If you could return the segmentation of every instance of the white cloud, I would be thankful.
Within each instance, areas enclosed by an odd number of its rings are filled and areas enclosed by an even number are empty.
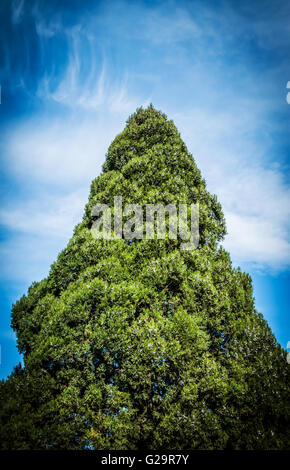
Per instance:
[[[224,244],[227,250],[230,252],[235,264],[245,263],[250,265],[255,269],[265,269],[265,265],[273,270],[282,270],[290,266],[290,244],[282,224],[277,224],[269,217],[265,218],[262,216],[252,216],[240,215],[237,213],[225,212],[229,235],[227,236]]]
[[[151,10],[149,14],[142,18],[143,24],[143,28],[135,29],[135,35],[140,38],[144,39],[144,37],[148,40],[156,44],[170,44],[171,46],[176,43],[199,37],[202,33],[200,26],[193,19],[188,13],[188,12],[181,8],[175,8],[174,16],[169,8],[168,10],[168,5],[164,4],[161,9],[156,9],[152,14]]]
[[[128,92],[125,79],[120,85],[115,85],[107,80],[104,67],[94,87],[92,74],[80,88],[79,83],[80,78],[77,61],[72,60],[57,88],[51,93],[51,76],[46,83],[42,82],[39,92],[45,106],[50,101],[62,105],[61,112],[49,115],[43,112],[13,126],[3,137],[1,145],[5,172],[13,181],[25,186],[26,197],[24,201],[16,197],[8,202],[0,211],[0,223],[13,235],[0,243],[0,251],[2,262],[1,277],[7,280],[11,279],[31,282],[47,275],[49,267],[72,234],[74,227],[81,219],[88,196],[91,180],[100,174],[108,147],[117,134],[123,129],[127,117],[142,103],[141,99],[134,98]]]
[[[25,201],[19,201],[16,206],[15,201],[0,210],[0,224],[10,231],[10,237],[0,243],[0,253],[2,264],[0,275],[1,279],[8,280],[12,279],[31,282],[40,279],[48,274],[49,266],[56,258],[58,252],[63,249],[71,236],[75,225],[81,220],[88,195],[88,188],[86,187],[70,193],[52,196],[47,188],[40,191],[37,199],[29,199]]]
[[[248,120],[246,111],[238,113],[231,109],[212,113],[209,108],[196,108],[191,113],[175,115],[169,111],[169,117],[173,117],[178,128],[202,171],[210,191],[217,194],[226,216],[228,232],[223,245],[229,250],[235,264],[248,264],[259,269],[283,270],[290,266],[289,238],[290,226],[289,188],[285,183],[278,164],[269,163],[267,143],[259,144],[247,130],[259,128],[263,114],[256,105],[256,113],[250,114]],[[0,216],[3,224],[13,230],[33,237],[38,236],[43,240],[47,237],[65,242],[72,232],[74,225],[80,218],[86,200],[91,179],[99,174],[108,146],[117,133],[122,130],[127,113],[117,114],[108,113],[101,118],[94,114],[78,120],[74,117],[70,120],[56,121],[47,119],[38,123],[36,118],[24,125],[15,128],[5,141],[5,154],[7,158],[7,169],[21,180],[29,179],[32,184],[44,183],[44,189],[39,192],[38,201],[33,200],[0,210]],[[60,197],[52,197],[46,188],[46,184],[59,188]]]
[[[49,267],[55,260],[58,252],[63,249],[67,240],[56,237],[33,235],[26,236],[22,232],[0,243],[1,267],[0,276],[0,280],[16,282],[20,281],[29,286],[33,281],[39,281],[48,275]]]
[[[271,139],[256,138],[259,129],[263,129],[263,103],[244,103],[243,113],[237,111],[236,107],[226,108],[221,111],[211,110],[206,103],[204,109],[196,109],[187,115],[177,115],[175,120],[187,145],[195,158],[210,191],[216,193],[225,213],[228,233],[223,244],[230,253],[234,263],[249,266],[253,269],[277,271],[289,268],[290,264],[290,246],[289,242],[290,226],[290,189],[283,177],[283,170],[271,155]],[[236,103],[238,108],[242,103]]]
[[[121,131],[124,119],[117,115],[110,114],[110,125],[107,116],[99,117],[95,115],[86,117],[82,114],[58,117],[44,118],[36,116],[30,120],[15,127],[3,138],[2,148],[6,171],[15,178],[22,179],[30,179],[32,183],[47,183],[67,188],[73,185],[89,185],[91,180],[100,173],[101,166],[104,161],[107,148],[117,133]]]
[[[230,252],[236,263],[247,263],[261,268],[266,267],[276,270],[286,269],[290,264],[290,245],[289,241],[290,227],[290,189],[284,182],[282,174],[276,169],[271,169],[260,166],[251,166],[248,159],[248,166],[235,172],[233,167],[225,170],[224,175],[226,179],[225,185],[217,182],[216,191],[224,207],[228,230],[228,234],[225,240],[225,246]]]

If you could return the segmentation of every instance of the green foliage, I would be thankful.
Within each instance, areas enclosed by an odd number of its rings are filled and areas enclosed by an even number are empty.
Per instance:
[[[281,349],[262,316],[255,310],[250,276],[232,267],[229,255],[219,244],[225,233],[225,223],[221,208],[215,196],[209,194],[200,173],[172,121],[151,106],[144,110],[140,108],[130,117],[124,130],[115,139],[109,148],[102,174],[92,182],[90,196],[82,221],[75,229],[73,236],[52,267],[47,278],[32,285],[28,291],[12,308],[12,325],[17,334],[19,350],[24,354],[25,368],[17,367],[8,379],[1,383],[0,437],[2,449],[160,449],[286,449],[289,442],[289,366],[286,361],[286,352]],[[180,240],[95,240],[90,231],[93,221],[91,210],[96,203],[107,203],[113,208],[114,196],[123,196],[123,203],[200,203],[200,245],[193,253],[179,249]]]

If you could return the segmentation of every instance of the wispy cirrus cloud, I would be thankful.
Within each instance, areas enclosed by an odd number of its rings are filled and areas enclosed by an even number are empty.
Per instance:
[[[217,195],[225,214],[228,233],[223,244],[230,251],[234,264],[260,271],[277,272],[287,270],[290,265],[290,188],[287,176],[287,166],[282,155],[273,154],[276,139],[275,134],[279,135],[280,128],[271,125],[270,130],[268,114],[276,109],[277,103],[258,97],[254,100],[246,100],[233,96],[233,101],[229,100],[229,104],[220,109],[208,100],[204,107],[196,107],[187,113],[175,115],[175,120],[190,150],[193,154],[206,180],[209,190]],[[213,96],[213,103],[217,100]]]

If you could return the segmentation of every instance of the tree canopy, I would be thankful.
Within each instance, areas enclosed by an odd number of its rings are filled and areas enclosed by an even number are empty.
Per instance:
[[[2,449],[283,449],[289,446],[290,403],[289,388],[290,371],[285,352],[279,345],[262,315],[255,310],[251,276],[232,266],[230,256],[220,244],[227,230],[222,209],[216,197],[208,192],[203,178],[173,122],[151,105],[147,109],[139,108],[128,120],[125,128],[114,140],[108,150],[102,173],[93,181],[82,221],[75,228],[72,238],[53,264],[47,277],[33,284],[12,309],[12,326],[17,335],[18,347],[24,358],[24,367],[17,366],[0,388],[0,440]],[[200,239],[198,248],[192,251],[180,250],[181,238],[116,240],[94,239],[91,229],[93,222],[92,208],[98,203],[106,204],[113,210],[115,196],[121,195],[125,204],[199,204]]]

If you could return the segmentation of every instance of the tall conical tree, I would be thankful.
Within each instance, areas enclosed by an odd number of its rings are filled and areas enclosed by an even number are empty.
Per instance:
[[[200,173],[173,123],[150,105],[146,110],[140,108],[128,120],[125,129],[115,139],[109,148],[102,174],[92,182],[89,199],[82,222],[76,226],[73,236],[52,266],[48,277],[32,285],[24,296],[13,306],[12,325],[17,334],[19,351],[24,355],[25,368],[17,367],[1,388],[0,441],[3,449],[57,448],[134,449],[286,449],[289,441],[289,366],[286,361],[286,353],[277,343],[262,315],[255,310],[250,276],[232,267],[229,255],[219,244],[225,233],[225,223],[221,208],[215,196],[209,194]],[[124,204],[200,203],[200,243],[195,251],[180,250],[180,239],[149,240],[143,239],[97,240],[92,236],[93,208],[96,203],[106,203],[113,209],[115,196],[122,195]]]

